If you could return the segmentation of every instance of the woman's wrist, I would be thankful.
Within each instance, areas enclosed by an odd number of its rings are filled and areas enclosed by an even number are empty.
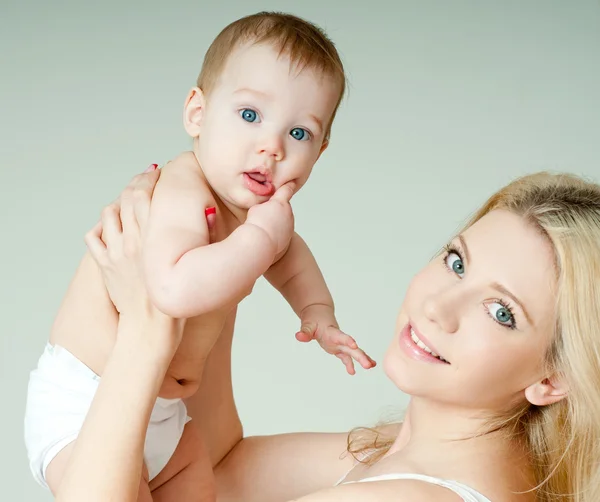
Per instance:
[[[120,314],[117,330],[117,347],[129,348],[135,350],[140,358],[153,361],[159,364],[169,364],[178,348],[182,338],[185,320],[168,317],[158,311],[154,310],[138,315]]]

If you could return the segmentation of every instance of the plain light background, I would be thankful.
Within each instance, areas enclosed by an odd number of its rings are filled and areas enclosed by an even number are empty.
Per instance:
[[[194,83],[208,44],[226,24],[244,15],[273,8],[298,14],[320,24],[336,42],[348,71],[351,89],[333,128],[332,142],[303,191],[294,199],[297,228],[313,249],[337,302],[338,320],[379,362],[391,338],[396,315],[409,280],[484,199],[515,176],[543,169],[570,171],[600,179],[600,2],[583,0],[511,1],[283,1],[57,2],[2,0],[0,7],[0,279],[0,403],[0,476],[3,500],[37,502],[52,500],[30,477],[23,442],[23,417],[28,373],[35,365],[62,297],[84,250],[83,234],[95,222],[102,206],[113,199],[133,175],[153,162],[163,163],[190,146],[181,124],[183,98]],[[247,434],[305,430],[343,430],[372,423],[401,410],[406,400],[378,368],[349,377],[338,360],[321,352],[317,345],[301,345],[293,337],[299,324],[286,304],[263,280],[242,305],[233,349],[234,388]]]

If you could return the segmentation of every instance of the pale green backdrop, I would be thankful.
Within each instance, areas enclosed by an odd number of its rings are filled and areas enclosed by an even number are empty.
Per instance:
[[[391,336],[398,307],[411,276],[490,193],[515,176],[540,169],[567,170],[600,179],[600,2],[591,0],[455,1],[312,1],[119,1],[0,1],[0,310],[0,403],[0,499],[8,501],[44,502],[52,498],[34,483],[28,471],[22,437],[22,420],[28,374],[42,349],[58,305],[84,249],[82,235],[94,223],[103,204],[115,197],[130,177],[152,162],[163,163],[190,145],[181,125],[181,107],[187,90],[194,82],[205,51],[216,33],[234,19],[259,10],[280,9],[304,16],[325,28],[338,45],[349,73],[351,91],[334,126],[332,142],[305,189],[294,200],[298,230],[313,248],[336,298],[340,324],[380,361]],[[248,434],[298,430],[346,430],[400,410],[405,400],[378,369],[348,377],[337,359],[295,341],[296,320],[282,299],[262,281],[241,308],[234,349],[234,383],[240,411]]]

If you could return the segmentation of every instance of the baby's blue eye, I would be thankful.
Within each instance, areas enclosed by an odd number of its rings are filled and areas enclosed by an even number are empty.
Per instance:
[[[259,122],[258,117],[258,115],[254,110],[250,109],[244,109],[239,112],[241,116],[245,121],[250,122]]]
[[[310,134],[305,129],[301,128],[295,128],[290,131],[290,135],[295,139],[299,140],[300,141],[306,141],[310,138]]]

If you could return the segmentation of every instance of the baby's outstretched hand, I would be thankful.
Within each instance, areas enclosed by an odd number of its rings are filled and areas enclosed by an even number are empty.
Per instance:
[[[364,369],[369,369],[375,366],[376,362],[371,358],[359,347],[354,339],[340,330],[332,308],[325,305],[312,305],[303,310],[301,317],[301,327],[300,331],[296,333],[296,340],[303,342],[309,342],[315,339],[327,353],[334,355],[340,359],[344,364],[348,373],[351,375],[355,374],[354,361],[357,361]]]

